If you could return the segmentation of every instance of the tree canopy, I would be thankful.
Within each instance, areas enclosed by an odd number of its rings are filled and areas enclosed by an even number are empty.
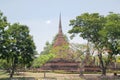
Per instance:
[[[9,66],[10,76],[11,77],[13,76],[15,68],[19,65],[22,64],[24,65],[32,63],[31,62],[32,60],[33,62],[35,50],[36,48],[34,43],[33,38],[30,34],[30,32],[28,26],[19,24],[20,23],[9,24],[7,21],[6,17],[2,15],[4,14],[1,11],[0,13],[0,45],[1,43],[0,48],[0,59],[3,64],[5,64],[2,62],[5,62],[6,65],[6,62],[10,64]]]
[[[90,13],[84,13],[79,16],[75,17],[77,18],[70,21],[70,26],[72,26],[74,27],[70,30],[69,31],[70,35],[71,33],[74,38],[75,34],[79,34],[81,38],[88,40],[88,42],[89,42],[93,43],[98,51],[98,53],[101,65],[104,70],[105,68],[106,70],[107,66],[112,58],[113,55],[120,54],[120,48],[119,50],[120,42],[120,14],[117,14],[112,12],[110,13],[109,14],[105,16],[101,15],[98,13],[94,13],[88,14]],[[103,64],[102,55],[103,51],[107,51],[109,54],[108,53],[108,58],[106,62],[104,63]],[[103,72],[103,75],[107,73],[105,72]]]
[[[7,21],[6,15],[5,17],[1,11],[0,12],[0,58],[4,58],[5,57],[1,54],[4,53],[5,48],[4,50],[5,47],[6,37],[6,35],[5,30],[9,24]]]
[[[32,66],[37,68],[42,66],[47,62],[54,58],[55,56],[55,54],[50,53],[48,54],[41,54],[38,58],[34,59],[33,64]]]

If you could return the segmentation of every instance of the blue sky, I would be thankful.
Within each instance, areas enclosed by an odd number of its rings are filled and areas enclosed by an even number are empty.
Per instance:
[[[112,11],[112,12],[119,13],[120,13],[120,0],[0,0],[0,10],[5,14],[3,15],[7,16],[9,22],[12,23],[19,22],[19,23],[27,25],[29,27],[31,35],[32,35],[37,48],[37,51],[40,53],[45,45],[46,40],[47,41],[51,42],[52,41],[54,36],[57,34],[58,30],[59,15],[61,11],[62,19],[62,26],[64,34],[66,34],[69,38],[68,30],[69,30],[73,27],[69,26],[69,20],[73,19],[77,16],[83,13],[87,12],[92,13],[96,12],[102,14],[100,15],[105,15]],[[86,41],[81,38],[77,37],[72,40],[70,40],[70,42],[79,43],[85,43]]]

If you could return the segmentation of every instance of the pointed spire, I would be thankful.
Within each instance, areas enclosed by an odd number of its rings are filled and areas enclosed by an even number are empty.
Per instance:
[[[59,21],[59,34],[62,34],[62,29],[61,18],[61,14],[60,12]]]
[[[64,35],[62,31],[61,16],[61,15],[60,13],[59,20],[59,27],[58,36],[57,34],[56,39],[53,45],[54,47],[61,46],[65,44],[69,44],[68,43],[64,37]]]

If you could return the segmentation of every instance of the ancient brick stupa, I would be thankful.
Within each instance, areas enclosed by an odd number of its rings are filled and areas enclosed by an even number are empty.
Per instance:
[[[46,70],[57,70],[72,71],[79,71],[79,62],[76,62],[72,60],[66,59],[70,56],[66,56],[69,55],[69,51],[68,48],[64,48],[64,46],[67,46],[65,45],[69,46],[69,44],[67,40],[66,40],[62,31],[61,16],[60,14],[59,19],[59,26],[58,33],[53,44],[53,49],[55,50],[56,49],[60,50],[56,53],[54,53],[58,56],[57,57],[48,62],[42,67],[41,68],[41,69]]]

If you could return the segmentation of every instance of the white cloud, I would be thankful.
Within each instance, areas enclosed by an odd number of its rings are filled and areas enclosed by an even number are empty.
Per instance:
[[[47,20],[46,23],[46,24],[50,24],[51,22],[51,20]]]

